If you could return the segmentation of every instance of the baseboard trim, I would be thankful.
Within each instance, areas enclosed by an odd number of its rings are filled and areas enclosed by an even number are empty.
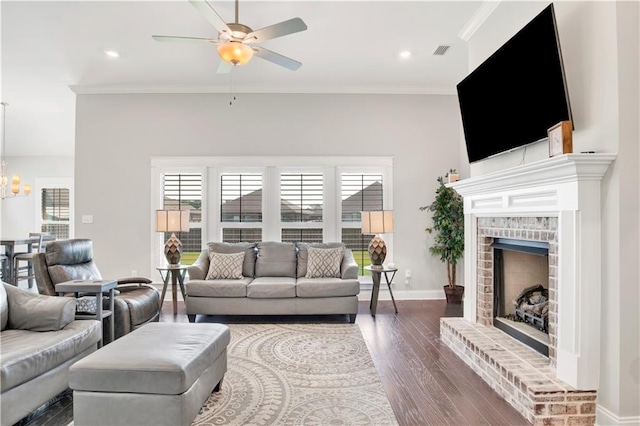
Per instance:
[[[445,295],[443,290],[393,290],[393,293],[395,300],[438,300],[445,299]],[[362,290],[357,299],[366,301],[371,299],[371,290]],[[389,292],[387,289],[381,289],[378,300],[391,300]]]
[[[596,414],[596,425],[602,426],[627,425],[640,425],[640,416],[630,416],[620,417],[616,415],[616,414],[600,405],[597,405]]]

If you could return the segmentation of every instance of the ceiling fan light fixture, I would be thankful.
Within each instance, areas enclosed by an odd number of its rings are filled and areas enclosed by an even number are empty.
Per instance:
[[[226,62],[235,65],[242,65],[248,62],[252,57],[254,53],[252,48],[239,41],[228,41],[220,44],[217,49],[219,56]]]

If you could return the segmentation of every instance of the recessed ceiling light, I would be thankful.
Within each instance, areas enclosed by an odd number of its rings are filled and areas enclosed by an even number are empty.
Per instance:
[[[119,57],[119,53],[117,51],[113,50],[105,50],[104,53],[108,56],[114,58],[115,58]]]
[[[407,59],[411,57],[412,56],[412,52],[408,50],[404,50],[399,53],[399,57],[403,59]]]

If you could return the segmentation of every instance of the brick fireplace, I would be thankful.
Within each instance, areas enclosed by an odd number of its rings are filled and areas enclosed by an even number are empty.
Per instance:
[[[494,326],[494,269],[494,251],[492,244],[496,238],[507,238],[526,241],[543,242],[548,244],[548,276],[544,278],[548,282],[549,296],[548,349],[550,365],[555,366],[556,362],[555,346],[557,338],[557,255],[558,251],[557,234],[558,217],[479,217],[477,224],[478,243],[477,252],[477,273],[476,322],[483,325]]]
[[[451,185],[465,198],[465,285],[464,318],[443,318],[441,322],[441,339],[504,398],[534,424],[594,424],[596,393],[599,386],[601,263],[600,242],[600,182],[615,154],[569,154],[457,182]],[[549,357],[543,356],[494,326],[494,251],[492,244],[497,237],[548,243],[548,345]]]

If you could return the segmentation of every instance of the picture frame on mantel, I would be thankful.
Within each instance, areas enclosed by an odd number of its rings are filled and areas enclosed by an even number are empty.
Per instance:
[[[567,120],[568,121],[562,121],[548,129],[549,157],[552,157],[573,152],[572,141],[572,131],[573,127],[571,121]]]

